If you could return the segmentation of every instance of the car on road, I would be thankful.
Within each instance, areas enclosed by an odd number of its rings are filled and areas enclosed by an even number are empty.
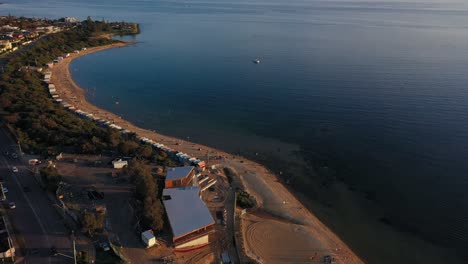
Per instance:
[[[7,187],[3,187],[3,193],[8,193],[8,188]]]
[[[17,157],[18,159],[18,155],[16,153],[12,153],[12,158],[16,159]]]
[[[15,209],[16,207],[16,206],[15,202],[9,202],[9,204],[8,205],[10,209]]]
[[[18,172],[18,168],[15,166],[13,166],[12,169],[13,172],[17,173]]]

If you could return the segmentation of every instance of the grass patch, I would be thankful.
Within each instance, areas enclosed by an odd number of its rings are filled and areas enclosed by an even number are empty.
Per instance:
[[[255,204],[255,199],[248,193],[242,190],[239,190],[237,193],[236,200],[237,206],[239,206],[241,208],[246,209],[253,208]]]

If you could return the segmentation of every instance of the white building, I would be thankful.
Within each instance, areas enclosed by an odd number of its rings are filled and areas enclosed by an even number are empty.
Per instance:
[[[117,160],[112,161],[112,163],[114,168],[121,169],[127,166],[128,166],[128,161],[125,161],[121,159]]]
[[[141,238],[143,242],[146,246],[148,248],[153,246],[157,244],[157,243],[156,239],[152,230],[147,230],[141,234]]]

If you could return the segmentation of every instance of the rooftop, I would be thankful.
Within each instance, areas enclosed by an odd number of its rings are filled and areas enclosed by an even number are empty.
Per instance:
[[[214,224],[214,220],[205,203],[199,198],[199,187],[185,187],[187,188],[168,189],[164,189],[163,194],[164,197],[169,196],[171,198],[163,201],[170,224],[175,238],[179,237],[209,225]]]
[[[175,167],[169,168],[167,169],[167,173],[166,180],[170,180],[182,178],[187,176],[194,167],[192,166],[186,166],[184,167]]]
[[[150,239],[154,238],[154,234],[152,230],[148,230],[144,232],[143,231],[142,236],[149,240]]]

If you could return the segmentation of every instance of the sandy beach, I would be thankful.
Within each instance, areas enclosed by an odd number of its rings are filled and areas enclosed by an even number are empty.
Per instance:
[[[190,155],[206,161],[208,166],[214,165],[232,168],[237,171],[243,184],[249,193],[255,196],[261,210],[269,214],[254,213],[247,213],[241,216],[243,239],[247,254],[264,263],[323,263],[323,256],[328,255],[334,256],[338,263],[364,263],[345,243],[328,228],[311,212],[304,207],[289,190],[278,181],[277,176],[268,171],[264,166],[253,161],[202,145],[163,135],[136,126],[119,116],[88,103],[86,99],[86,90],[78,86],[73,80],[69,68],[70,62],[81,56],[111,48],[123,48],[134,43],[118,43],[105,46],[90,48],[78,54],[74,54],[53,66],[51,82],[55,85],[60,98],[76,107],[95,116],[108,120],[121,127],[139,135],[164,144],[173,149]],[[210,157],[223,157],[217,159]]]

